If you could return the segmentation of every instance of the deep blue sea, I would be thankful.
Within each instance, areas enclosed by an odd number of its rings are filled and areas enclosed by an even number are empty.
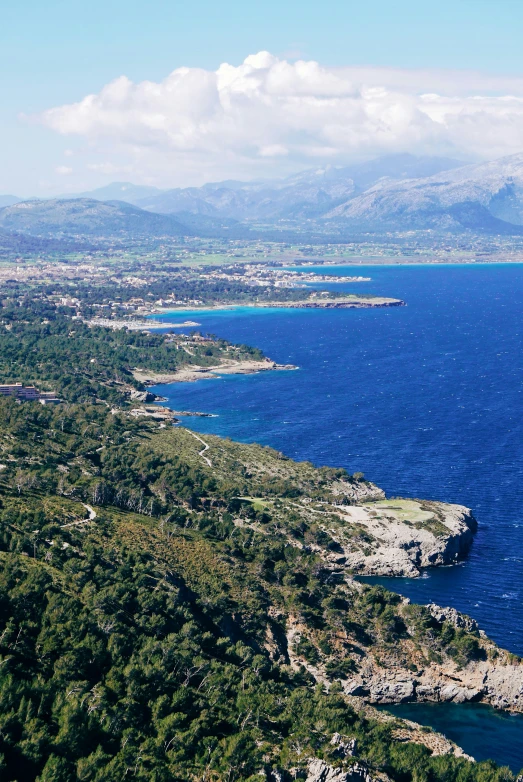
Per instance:
[[[393,496],[419,497],[461,503],[473,508],[480,527],[469,559],[457,567],[428,570],[420,579],[378,579],[382,583],[417,602],[450,605],[475,617],[494,640],[512,651],[523,655],[523,264],[473,264],[467,265],[352,266],[328,267],[328,274],[371,276],[372,282],[331,285],[332,289],[381,294],[405,299],[407,307],[373,310],[272,310],[245,308],[223,311],[173,313],[170,318],[177,323],[188,317],[201,323],[201,331],[215,333],[232,341],[256,345],[277,362],[299,365],[299,371],[275,372],[156,387],[173,408],[213,412],[217,418],[186,418],[183,424],[196,430],[271,445],[293,458],[360,471]],[[520,721],[520,760],[523,767],[523,725]]]

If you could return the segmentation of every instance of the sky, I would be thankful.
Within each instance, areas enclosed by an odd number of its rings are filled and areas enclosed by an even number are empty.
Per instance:
[[[520,39],[523,22],[522,0],[440,0],[436,2],[373,0],[355,3],[350,0],[266,0],[262,3],[161,0],[92,0],[88,3],[71,0],[28,0],[2,8],[0,47],[0,192],[27,197],[87,190],[118,179],[167,188],[194,185],[231,177],[241,179],[283,175],[315,166],[338,165],[395,152],[450,155],[467,161],[482,160],[523,151],[523,64]]]

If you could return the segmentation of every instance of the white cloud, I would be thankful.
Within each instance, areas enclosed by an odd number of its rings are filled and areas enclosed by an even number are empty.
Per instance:
[[[335,164],[386,153],[406,151],[424,154],[449,154],[464,158],[491,158],[523,150],[523,79],[487,75],[463,71],[409,70],[363,67],[330,68],[313,61],[288,62],[264,51],[248,57],[239,67],[223,63],[215,72],[196,68],[177,68],[164,81],[132,83],[125,75],[109,83],[97,94],[89,95],[77,103],[49,109],[38,120],[63,135],[77,135],[87,139],[89,150],[117,163],[91,164],[90,169],[110,173],[111,165],[141,178],[167,185],[199,183],[220,177],[237,176],[242,178],[283,173],[326,161]]]
[[[70,167],[64,165],[60,165],[55,168],[56,173],[60,175],[64,175],[65,176],[70,175],[73,173],[73,169]]]

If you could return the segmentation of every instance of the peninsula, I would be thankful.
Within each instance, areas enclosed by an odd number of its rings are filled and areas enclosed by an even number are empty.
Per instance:
[[[181,312],[185,310],[194,311],[199,309],[206,310],[220,310],[240,307],[269,308],[312,308],[316,309],[371,308],[405,306],[405,302],[399,299],[376,296],[360,296],[353,294],[347,294],[343,296],[311,293],[306,298],[293,300],[270,300],[259,301],[254,298],[248,302],[243,301],[217,302],[210,305],[202,303],[164,308],[155,307],[151,309],[151,314],[164,314],[168,312]]]
[[[266,357],[259,360],[247,359],[239,360],[224,358],[215,365],[205,367],[196,365],[182,366],[174,372],[157,372],[137,369],[133,370],[133,378],[146,386],[175,383],[173,382],[192,382],[204,379],[213,379],[220,375],[239,374],[254,374],[259,372],[279,370],[294,370],[298,368],[293,365],[279,364]]]

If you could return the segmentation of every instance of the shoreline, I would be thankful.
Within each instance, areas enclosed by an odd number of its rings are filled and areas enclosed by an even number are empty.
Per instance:
[[[241,308],[260,309],[267,309],[271,308],[280,309],[372,309],[407,306],[405,301],[393,298],[376,296],[369,299],[354,296],[353,298],[339,298],[311,299],[283,302],[250,302],[220,303],[205,305],[182,305],[171,308],[154,308],[143,317],[181,312],[201,312],[225,310],[232,310]]]
[[[173,372],[158,372],[143,370],[134,370],[133,375],[135,379],[147,386],[165,385],[180,382],[196,382],[200,380],[215,379],[224,375],[248,375],[268,371],[298,370],[297,366],[289,364],[279,364],[269,359],[257,361],[253,360],[235,360],[229,359],[221,362],[217,365],[209,367],[203,367],[196,365],[188,365]]]
[[[146,315],[142,318],[132,318],[128,320],[122,319],[94,318],[83,321],[88,325],[92,327],[98,327],[109,328],[116,330],[125,328],[129,331],[148,331],[152,329],[169,327],[170,328],[192,328],[201,326],[201,324],[194,321],[188,321],[181,323],[157,322],[146,320],[150,315]]]
[[[396,259],[394,258],[380,259],[375,256],[369,256],[368,261],[365,257],[359,256],[345,261],[332,261],[319,259],[313,261],[297,259],[293,262],[286,263],[282,263],[282,266],[291,270],[313,267],[326,266],[330,268],[338,266],[342,267],[349,266],[356,268],[361,267],[372,266],[377,267],[390,265],[395,266],[464,266],[499,265],[514,265],[523,264],[523,253],[521,258],[512,260],[504,259],[478,260],[473,259],[451,260],[444,260],[432,259],[423,261],[416,258],[411,261],[404,257]]]
[[[363,267],[402,266],[408,267],[441,266],[486,266],[493,265],[497,266],[504,265],[523,265],[523,259],[513,260],[483,260],[479,261],[471,260],[458,260],[454,261],[444,260],[440,261],[436,260],[421,261],[417,260],[410,261],[403,259],[397,261],[393,260],[388,260],[380,261],[374,258],[368,261],[366,260],[349,260],[346,262],[315,261],[302,264],[298,262],[288,264],[284,267],[291,269],[300,269],[303,267],[322,267],[337,268],[352,267],[356,268]]]

